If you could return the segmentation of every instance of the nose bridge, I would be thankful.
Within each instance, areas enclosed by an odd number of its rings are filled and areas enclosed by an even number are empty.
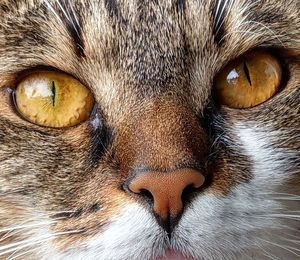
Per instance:
[[[182,165],[189,167],[188,164],[196,164],[203,155],[205,148],[205,135],[198,123],[197,117],[193,114],[191,110],[174,101],[172,102],[157,102],[153,105],[145,108],[136,115],[130,116],[121,127],[119,133],[117,140],[117,148],[119,161],[122,168],[126,171],[135,169],[137,167],[147,167],[160,171],[169,170],[175,167]]]

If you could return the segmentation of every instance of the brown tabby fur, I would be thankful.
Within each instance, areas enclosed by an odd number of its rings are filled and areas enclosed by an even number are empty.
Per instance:
[[[133,172],[146,168],[165,171],[180,167],[197,168],[210,177],[210,181],[204,189],[224,196],[239,183],[247,183],[252,177],[253,162],[239,145],[231,124],[239,121],[258,122],[275,131],[284,130],[284,136],[280,136],[271,144],[282,149],[289,149],[295,153],[289,159],[291,168],[297,172],[287,185],[289,192],[299,195],[300,167],[300,5],[298,0],[267,0],[259,1],[237,0],[222,13],[215,11],[219,1],[223,6],[227,1],[210,0],[146,1],[108,0],[104,1],[80,0],[73,1],[61,0],[67,12],[63,12],[55,0],[48,1],[51,7],[41,0],[2,0],[0,4],[0,230],[12,225],[17,225],[41,212],[51,218],[63,218],[50,227],[53,232],[77,230],[76,233],[60,237],[53,242],[53,246],[62,251],[77,242],[91,237],[105,228],[114,216],[129,202],[136,201],[151,211],[149,204],[142,199],[123,190],[123,185]],[[21,118],[14,107],[11,92],[23,76],[33,70],[48,68],[63,71],[77,78],[93,92],[97,103],[97,109],[89,121],[68,129],[54,129],[37,126]],[[243,110],[228,109],[214,104],[212,96],[213,80],[218,71],[231,60],[254,48],[271,49],[284,61],[286,87],[272,99],[254,108]],[[24,234],[18,234],[0,242],[0,247],[28,236],[28,231]]]

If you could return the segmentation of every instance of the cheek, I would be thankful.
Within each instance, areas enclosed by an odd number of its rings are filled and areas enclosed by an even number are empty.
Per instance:
[[[146,260],[153,256],[152,247],[154,244],[160,245],[160,254],[161,254],[165,245],[165,234],[157,225],[155,220],[147,210],[137,204],[128,202],[123,205],[118,212],[110,212],[109,216],[109,220],[106,225],[96,231],[93,235],[87,236],[78,236],[69,241],[69,243],[64,243],[63,239],[55,239],[55,245],[59,250],[62,258],[67,259],[74,257],[85,259],[93,259],[101,257],[101,259],[137,259],[137,256],[144,256]]]
[[[276,131],[269,127],[261,127],[249,128],[246,124],[239,123],[235,125],[236,132],[241,142],[244,151],[253,163],[252,171],[254,178],[257,182],[265,182],[267,190],[269,186],[279,185],[286,182],[295,175],[297,164],[295,164],[298,152],[292,149],[285,147],[283,140],[292,133],[276,130]]]
[[[64,250],[80,243],[84,243],[96,235],[101,234],[108,228],[109,228],[114,219],[117,218],[122,210],[129,202],[124,200],[120,195],[110,191],[110,196],[112,196],[116,199],[108,201],[109,198],[102,199],[101,192],[97,191],[90,193],[89,191],[84,194],[78,194],[78,200],[77,205],[74,206],[73,210],[66,211],[62,211],[53,215],[53,219],[58,220],[51,228],[52,234],[67,234],[65,235],[57,236],[53,243],[55,247],[58,251],[66,251]],[[86,200],[83,204],[79,201]],[[93,199],[90,200],[91,195],[93,195]]]
[[[33,251],[36,247],[40,247],[40,250],[51,252],[54,255],[51,245],[51,241],[53,237],[49,229],[52,221],[48,217],[47,215],[33,208],[23,196],[17,197],[17,194],[1,194],[0,201],[0,259],[7,259],[15,257],[25,259],[34,257],[37,252]]]

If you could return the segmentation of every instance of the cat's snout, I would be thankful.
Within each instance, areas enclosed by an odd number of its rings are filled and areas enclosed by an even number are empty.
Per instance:
[[[179,101],[175,99],[169,100],[155,100],[154,104],[136,115],[127,118],[119,128],[115,146],[116,152],[116,156],[120,168],[120,172],[123,176],[124,180],[123,186],[124,190],[137,199],[137,202],[141,203],[152,211],[158,222],[169,234],[179,221],[185,207],[192,199],[194,192],[203,185],[205,178],[208,174],[205,165],[205,161],[208,144],[208,138],[206,132],[201,126],[197,117],[192,110],[181,105]]]
[[[144,172],[134,177],[128,185],[128,189],[132,192],[144,197],[152,197],[153,209],[154,213],[158,219],[158,222],[167,230],[171,229],[174,221],[178,220],[179,216],[182,212],[184,207],[184,201],[183,194],[192,192],[203,185],[205,179],[203,175],[197,171],[192,169],[179,169],[171,172]]]

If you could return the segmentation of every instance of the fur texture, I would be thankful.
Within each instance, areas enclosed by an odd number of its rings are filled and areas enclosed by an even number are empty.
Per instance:
[[[299,218],[300,204],[300,5],[298,0],[197,0],[160,1],[84,0],[3,0],[0,5],[0,259],[154,259],[164,253],[167,248],[175,249],[195,259],[296,259],[300,257],[300,229]],[[24,75],[30,71],[49,68],[63,71],[75,77],[92,90],[96,101],[96,108],[90,119],[78,126],[66,129],[45,128],[27,122],[18,115],[11,98],[13,89]],[[238,110],[217,106],[212,98],[214,77],[229,61],[254,48],[269,49],[281,58],[285,71],[283,88],[276,96],[261,105],[248,109]],[[203,190],[188,198],[181,218],[170,236],[158,224],[152,212],[151,204],[123,189],[123,185],[134,170],[144,165],[160,171],[181,167],[199,167],[211,180]]]

